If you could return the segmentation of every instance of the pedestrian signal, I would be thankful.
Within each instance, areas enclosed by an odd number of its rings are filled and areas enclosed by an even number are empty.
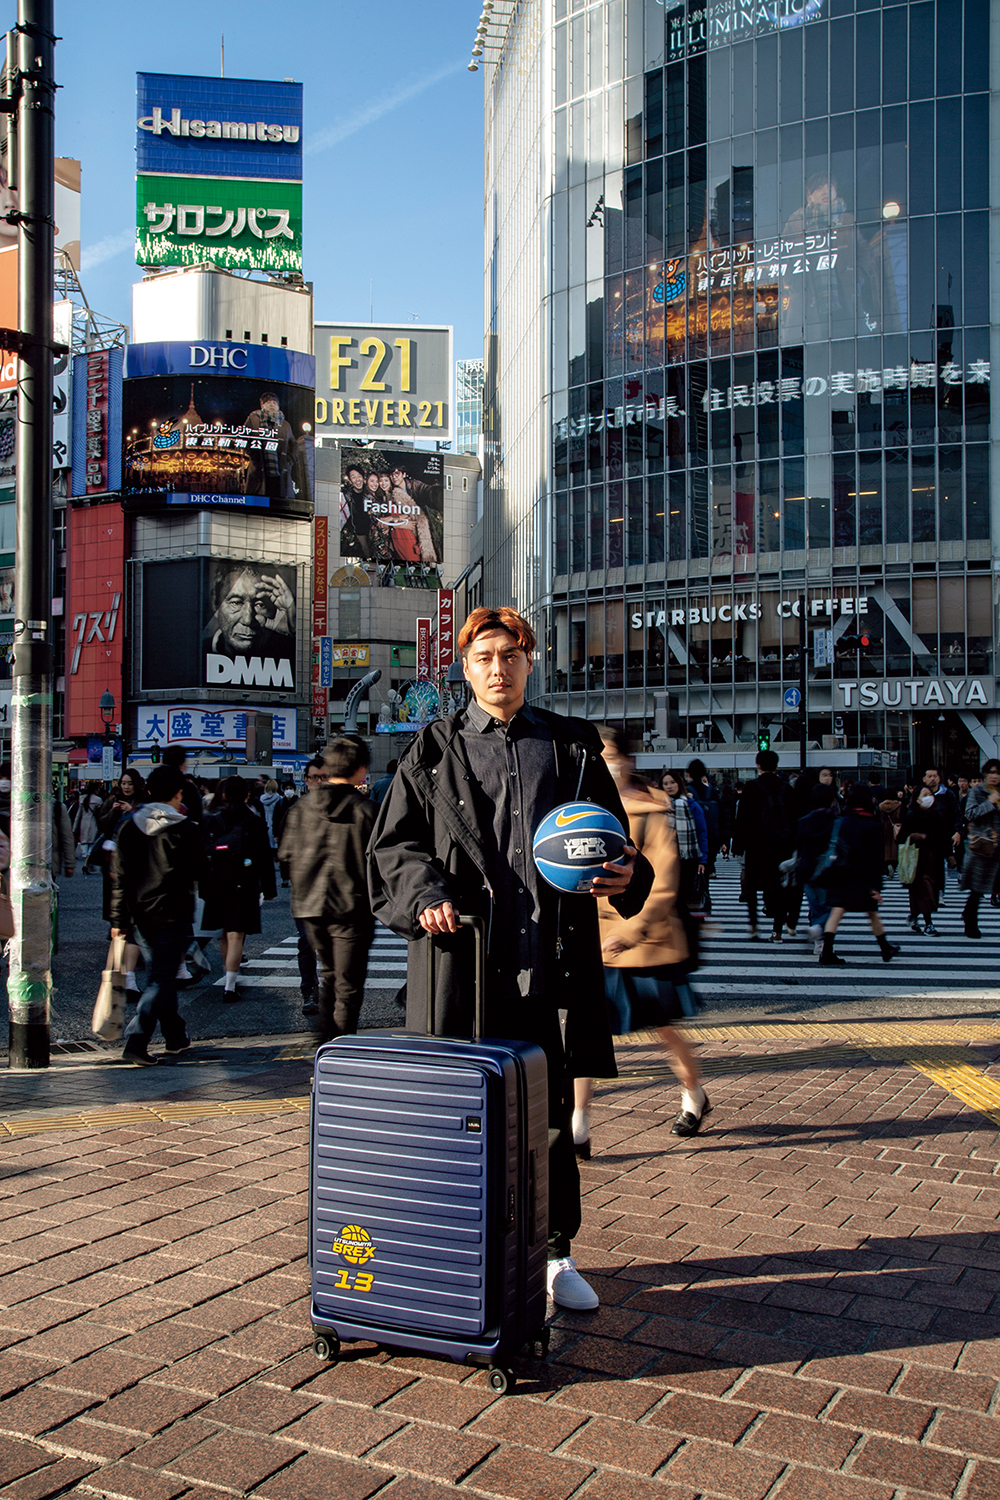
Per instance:
[[[770,731],[766,729],[758,731],[758,752],[767,751],[770,749]]]

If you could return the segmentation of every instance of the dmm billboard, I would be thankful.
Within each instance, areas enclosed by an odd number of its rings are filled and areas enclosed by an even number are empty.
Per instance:
[[[142,651],[141,686],[143,691],[244,688],[289,693],[296,689],[296,662],[298,579],[295,566],[266,561],[214,557],[147,562],[142,566]]]

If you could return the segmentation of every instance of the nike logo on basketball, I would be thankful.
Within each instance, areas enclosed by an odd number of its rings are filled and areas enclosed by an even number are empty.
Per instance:
[[[557,827],[563,827],[587,817],[591,816],[591,809],[565,816],[561,811],[556,815],[556,823]]]

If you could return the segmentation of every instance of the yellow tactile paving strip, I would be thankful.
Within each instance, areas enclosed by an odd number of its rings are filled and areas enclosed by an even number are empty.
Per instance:
[[[235,1117],[309,1111],[309,1097],[304,1097],[274,1100],[200,1101],[187,1104],[156,1104],[30,1117],[9,1117],[0,1119],[0,1136],[17,1137],[40,1131],[111,1128],[138,1124],[175,1123],[215,1117]]]
[[[969,1062],[968,1043],[1000,1041],[999,1022],[871,1022],[752,1022],[715,1026],[695,1023],[688,1031],[692,1041],[758,1044],[818,1042],[817,1046],[702,1059],[705,1076],[760,1069],[850,1066],[861,1057],[909,1065],[1000,1126],[1000,1081],[995,1081]],[[115,1128],[140,1124],[175,1123],[211,1118],[307,1112],[309,1096],[271,1100],[199,1101],[183,1104],[152,1104],[37,1116],[8,1116],[0,1119],[0,1138],[61,1130]],[[621,1070],[621,1081],[627,1083],[660,1078],[670,1073],[668,1067],[654,1062]],[[647,1046],[658,1040],[654,1032],[641,1032],[616,1039],[621,1048]],[[282,1057],[300,1056],[299,1045],[291,1044]]]

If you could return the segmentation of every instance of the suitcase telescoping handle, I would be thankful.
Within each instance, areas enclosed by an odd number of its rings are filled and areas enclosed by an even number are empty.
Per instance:
[[[460,928],[472,928],[475,948],[474,1039],[481,1040],[485,1027],[485,922],[480,916],[456,915]],[[434,1030],[434,999],[438,950],[432,936],[427,942],[427,1032],[430,1036]]]

